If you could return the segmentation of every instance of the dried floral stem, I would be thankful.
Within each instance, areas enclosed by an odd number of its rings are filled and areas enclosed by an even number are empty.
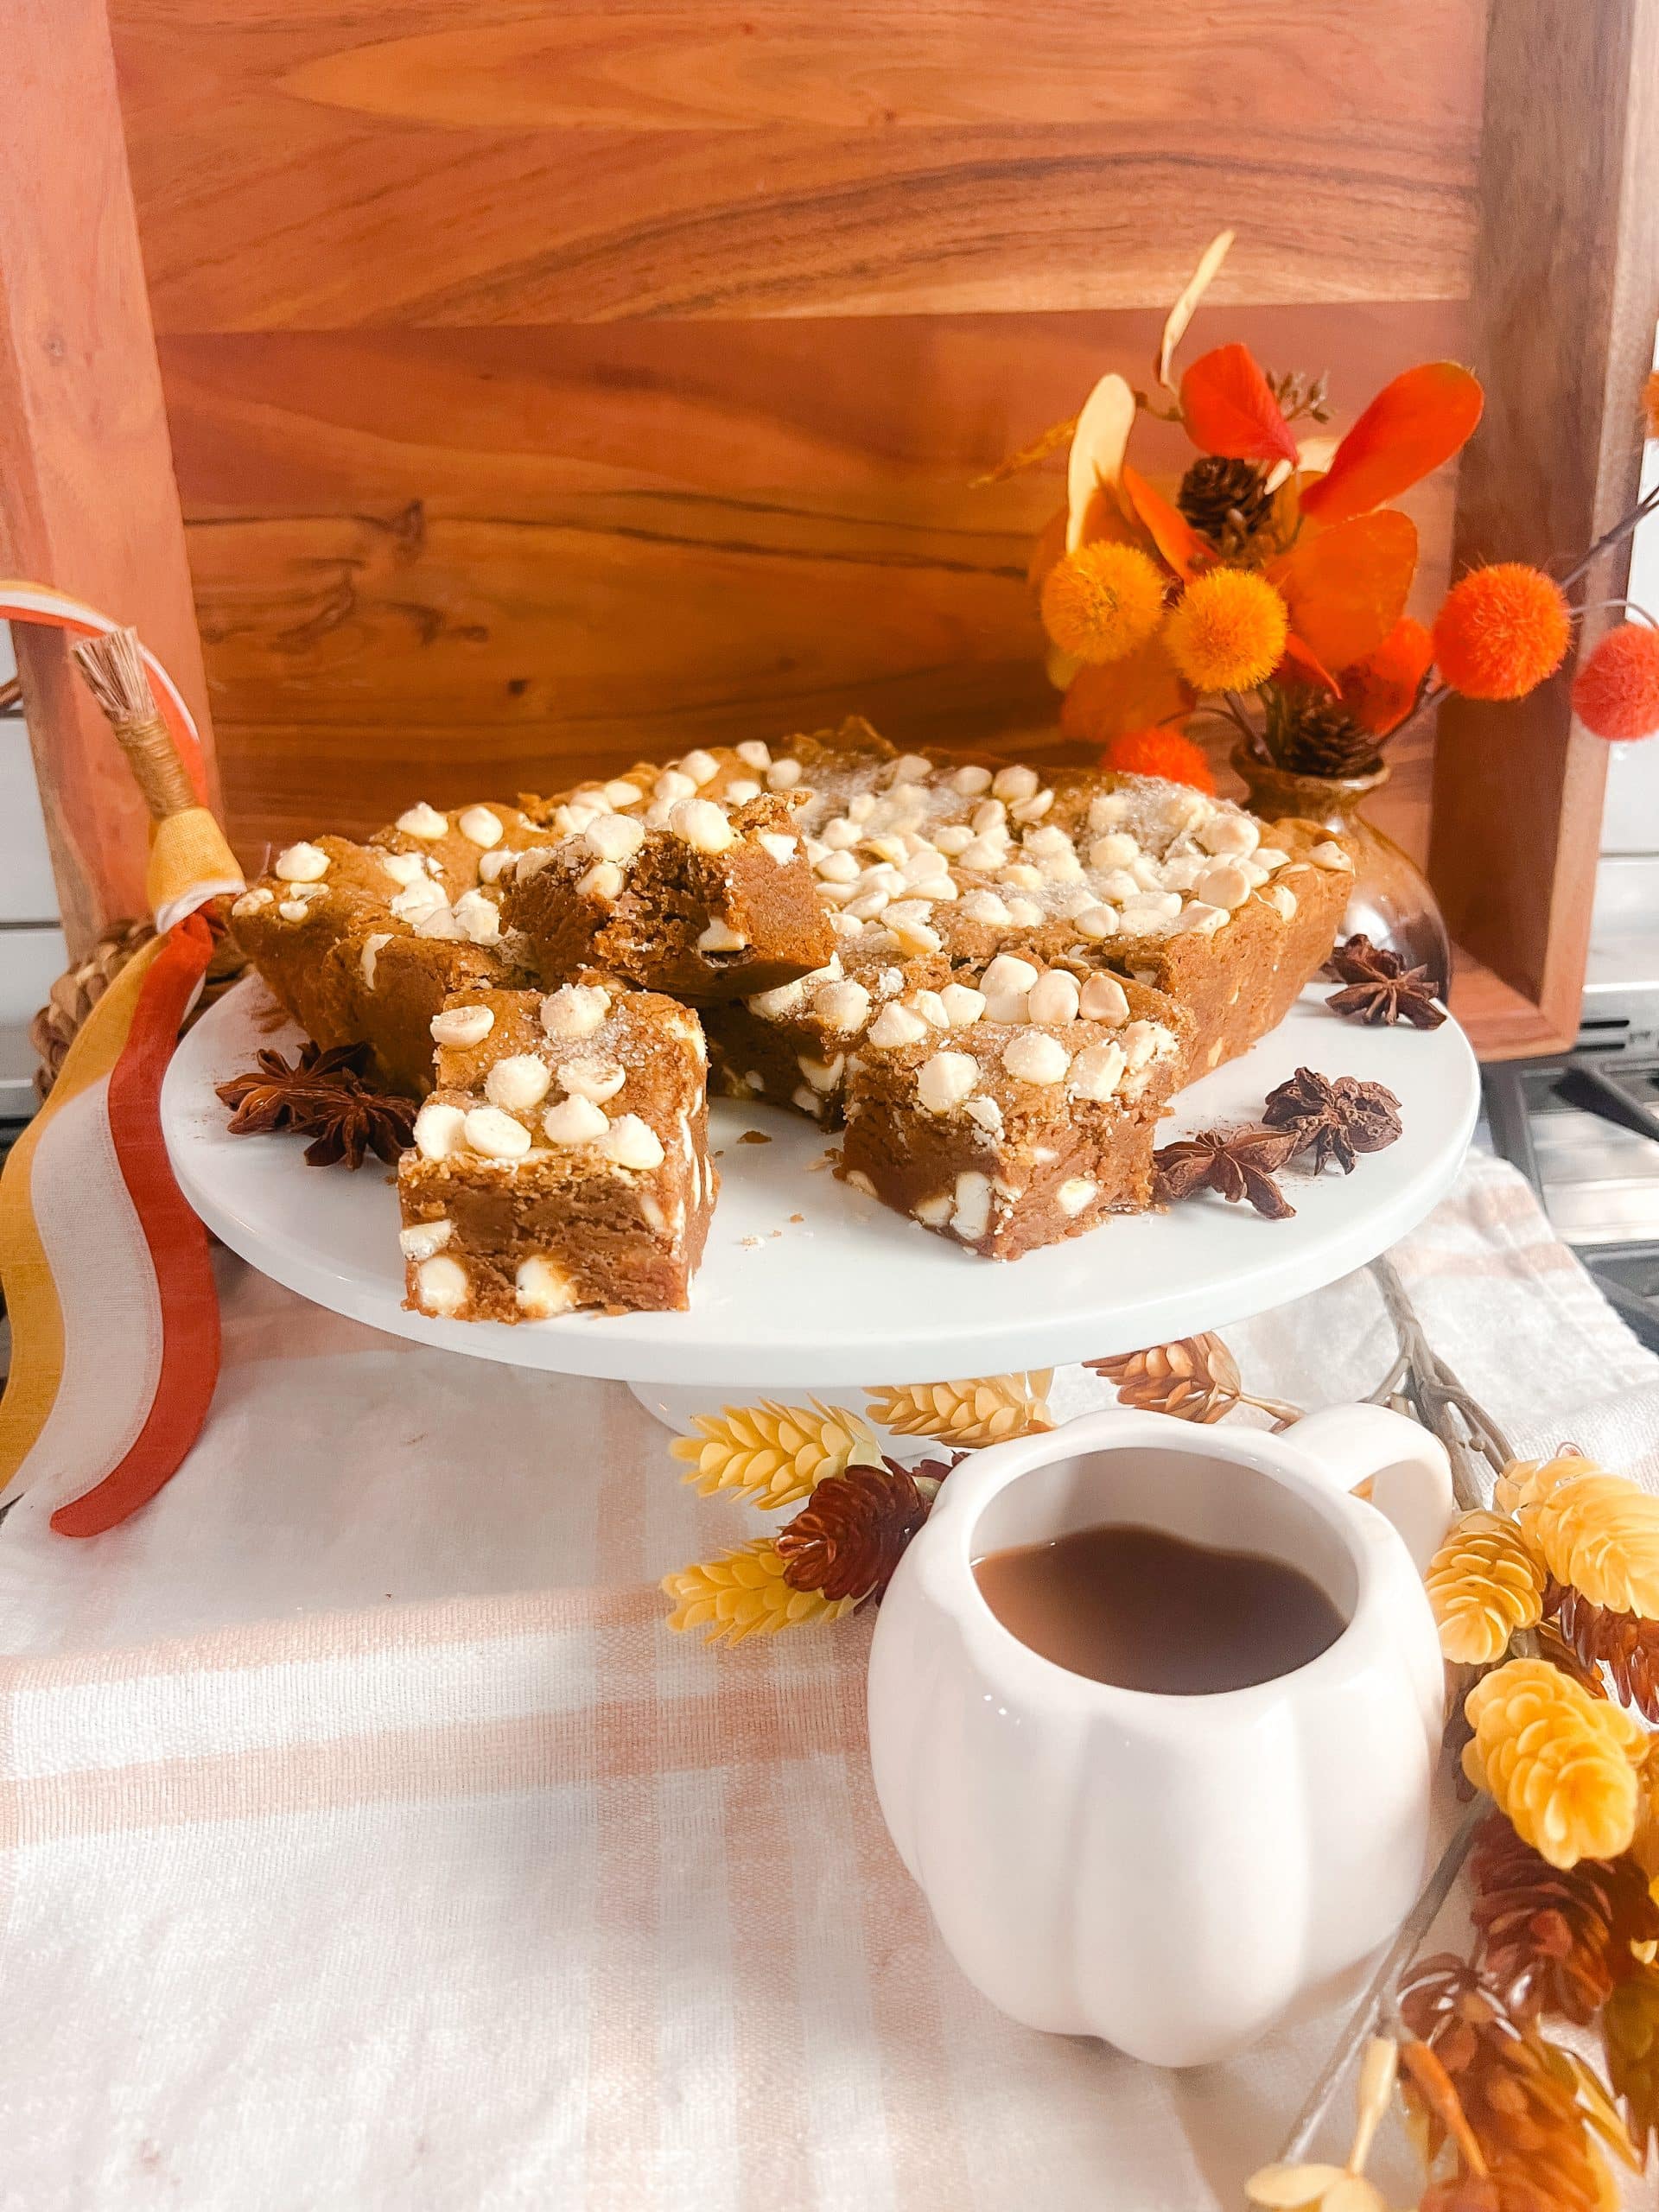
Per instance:
[[[1580,579],[1603,555],[1635,531],[1644,519],[1659,509],[1659,485],[1656,486],[1592,545],[1574,567],[1558,581],[1565,589]]]
[[[1403,2044],[1413,2040],[1397,2017],[1393,1985],[1415,1953],[1452,1891],[1473,1842],[1476,1831],[1490,1808],[1478,1798],[1465,1808],[1453,1835],[1360,1999],[1277,2154],[1279,2163],[1295,2164],[1304,2156],[1357,2052],[1386,2013]]]

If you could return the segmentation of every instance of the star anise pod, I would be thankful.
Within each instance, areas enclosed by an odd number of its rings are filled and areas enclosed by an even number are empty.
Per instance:
[[[1481,1965],[1498,1982],[1518,2016],[1554,2015],[1584,2026],[1592,2020],[1616,1986],[1638,1971],[1631,1944],[1659,1942],[1659,1908],[1649,1893],[1646,1877],[1634,1859],[1580,1860],[1570,1869],[1557,1870],[1520,1838],[1502,1814],[1492,1814],[1478,1831],[1471,1867],[1476,1892],[1471,1916],[1482,1938]]]
[[[1326,1006],[1340,1015],[1355,1017],[1371,1025],[1393,1026],[1402,1019],[1424,1031],[1440,1026],[1447,1016],[1435,1001],[1427,967],[1407,968],[1399,953],[1375,946],[1363,934],[1351,938],[1333,951],[1328,967],[1346,987],[1329,997]]]
[[[820,1592],[828,1599],[879,1598],[884,1593],[906,1546],[928,1516],[939,1482],[956,1462],[931,1462],[913,1470],[889,1458],[878,1466],[855,1464],[818,1482],[803,1510],[779,1532],[774,1542],[785,1561],[784,1580],[792,1589]]]
[[[1271,1219],[1288,1219],[1295,1212],[1273,1179],[1297,1148],[1294,1132],[1250,1126],[1234,1132],[1206,1131],[1162,1147],[1154,1156],[1154,1196],[1165,1202],[1174,1202],[1208,1188],[1230,1202],[1247,1201],[1262,1215]]]
[[[1649,1721],[1659,1726],[1659,1622],[1596,1605],[1574,1587],[1552,1583],[1545,1597],[1546,1611],[1552,1612],[1564,1641],[1586,1669],[1605,1666],[1620,1702],[1641,1713]]]
[[[1332,1161],[1346,1174],[1355,1166],[1357,1154],[1385,1149],[1402,1135],[1399,1100],[1383,1085],[1346,1075],[1332,1079],[1303,1066],[1268,1096],[1262,1118],[1267,1126],[1292,1131],[1297,1139],[1293,1158],[1311,1152],[1316,1173]]]
[[[263,1049],[255,1053],[256,1066],[215,1087],[220,1101],[233,1109],[228,1128],[234,1135],[291,1132],[313,1137],[303,1156],[307,1165],[328,1166],[342,1160],[355,1170],[371,1151],[391,1165],[411,1142],[416,1103],[374,1090],[363,1077],[368,1047],[360,1045],[325,1050],[308,1041],[291,1065],[281,1052]]]

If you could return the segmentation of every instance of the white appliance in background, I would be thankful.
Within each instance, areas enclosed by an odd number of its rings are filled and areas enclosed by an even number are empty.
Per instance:
[[[0,714],[0,1126],[26,1118],[35,1105],[33,1078],[37,1060],[29,1036],[30,1022],[67,963],[40,801],[25,725],[20,714]],[[10,682],[15,672],[9,626],[0,624],[0,686]]]

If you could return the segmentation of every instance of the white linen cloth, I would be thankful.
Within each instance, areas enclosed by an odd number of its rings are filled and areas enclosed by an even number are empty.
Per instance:
[[[45,1483],[0,1522],[0,2208],[4,2212],[747,2212],[781,2203],[834,2212],[1179,2212],[1238,2202],[1242,2177],[1271,2155],[1340,2025],[1335,2018],[1287,2032],[1238,2063],[1177,2076],[1002,2021],[956,1974],[884,1835],[867,1776],[861,1702],[868,1624],[853,1619],[725,1650],[668,1631],[656,1579],[752,1534],[759,1517],[685,1488],[663,1431],[619,1386],[569,1382],[416,1348],[313,1309],[225,1257],[225,1366],[209,1426],[178,1477],[131,1522],[84,1545],[51,1535]],[[1449,1200],[1395,1255],[1433,1343],[1526,1452],[1567,1439],[1659,1489],[1659,1363],[1622,1327],[1507,1166],[1477,1155]],[[1364,1394],[1388,1368],[1393,1337],[1367,1275],[1225,1332],[1251,1388],[1312,1406]],[[1057,1414],[1109,1401],[1107,1386],[1076,1369],[1056,1377]]]

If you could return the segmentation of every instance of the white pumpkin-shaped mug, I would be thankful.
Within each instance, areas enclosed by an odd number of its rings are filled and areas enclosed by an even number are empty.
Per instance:
[[[869,1662],[869,1734],[876,1789],[892,1837],[959,1967],[993,2004],[1032,2027],[1097,2036],[1147,2063],[1185,2067],[1233,2056],[1280,2022],[1338,2000],[1409,1910],[1426,1869],[1431,1786],[1441,1733],[1444,1669],[1421,1575],[1453,1510],[1447,1459],[1439,1442],[1409,1420],[1362,1404],[1313,1414],[1283,1434],[1191,1426],[1156,1414],[1109,1411],[976,1453],[954,1470],[882,1601]],[[1149,1526],[1203,1545],[1268,1555],[1300,1569],[1325,1591],[1347,1625],[1321,1654],[1294,1672],[1247,1688],[1189,1696],[1126,1690],[1069,1672],[1021,1643],[990,1611],[972,1569],[984,1554],[1112,1522]],[[1348,1494],[1369,1477],[1370,1503]]]

